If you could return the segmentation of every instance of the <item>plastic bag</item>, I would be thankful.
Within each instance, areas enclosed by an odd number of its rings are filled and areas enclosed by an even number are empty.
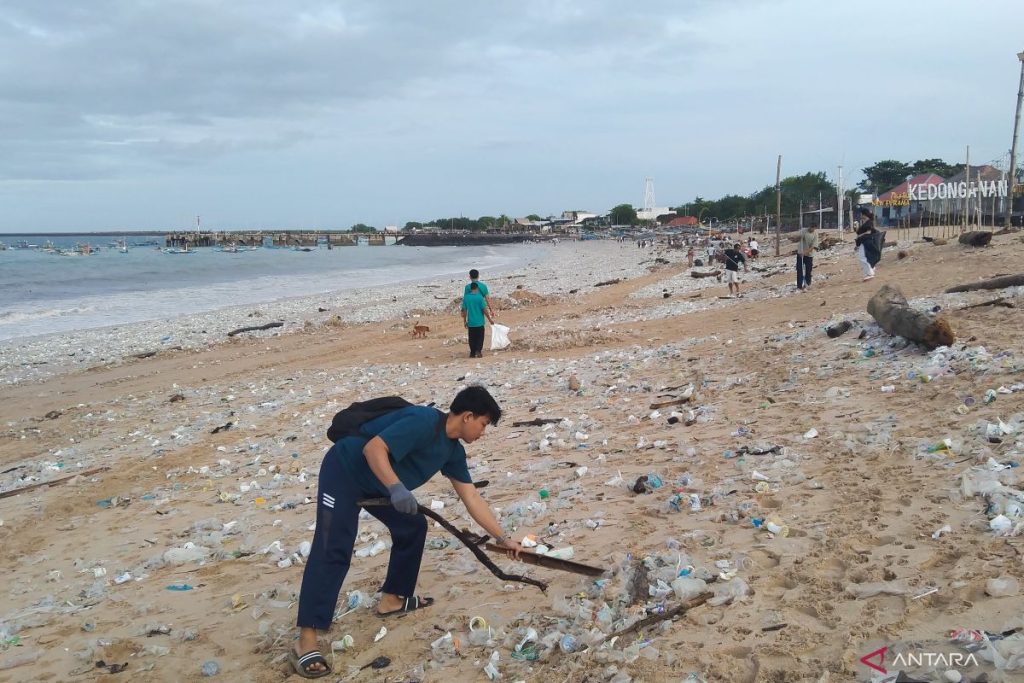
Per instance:
[[[510,346],[510,340],[508,336],[510,329],[508,326],[497,324],[492,324],[491,329],[491,350],[500,350]]]

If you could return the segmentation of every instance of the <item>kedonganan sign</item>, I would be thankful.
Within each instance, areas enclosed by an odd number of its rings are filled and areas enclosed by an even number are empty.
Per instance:
[[[953,199],[1003,197],[1008,196],[1008,183],[1004,180],[998,181],[973,181],[969,183],[964,181],[932,184],[909,185],[907,195],[908,201],[926,201],[938,199]]]

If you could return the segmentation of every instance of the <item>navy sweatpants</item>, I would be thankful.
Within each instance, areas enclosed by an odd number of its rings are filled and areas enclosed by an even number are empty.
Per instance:
[[[798,254],[796,257],[797,289],[801,289],[811,284],[811,277],[813,266],[813,257],[809,256],[802,256]]]
[[[356,500],[379,496],[379,494],[365,494],[353,483],[336,456],[328,453],[321,466],[318,485],[316,526],[310,554],[303,575],[299,600],[297,626],[329,630],[342,585],[350,565],[358,529],[359,507]],[[409,515],[384,506],[373,506],[366,509],[389,528],[393,541],[387,575],[381,591],[404,597],[413,596],[419,572],[427,530],[426,518],[423,514]]]

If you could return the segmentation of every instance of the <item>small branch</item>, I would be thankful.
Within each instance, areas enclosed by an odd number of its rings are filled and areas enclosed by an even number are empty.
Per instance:
[[[612,633],[605,637],[603,642],[629,633],[635,631],[639,631],[649,626],[674,618],[687,612],[688,610],[703,604],[714,595],[710,592],[705,592],[683,604],[675,607],[663,613],[652,615],[634,623],[630,626]]]
[[[958,310],[964,310],[981,307],[992,306],[996,306],[1010,308],[1015,308],[1015,304],[1011,302],[1007,302],[1004,297],[999,297],[992,300],[965,306]]]
[[[89,476],[96,473],[108,470],[108,466],[101,466],[84,471],[61,478],[44,482],[39,482],[16,489],[0,493],[0,499],[10,497],[39,488],[49,486],[58,486],[68,482],[76,477],[85,476]]]

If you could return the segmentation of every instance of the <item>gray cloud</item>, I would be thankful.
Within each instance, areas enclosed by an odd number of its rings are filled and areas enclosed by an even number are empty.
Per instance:
[[[94,182],[141,226],[161,221],[160,190],[170,188],[187,203],[206,201],[207,193],[245,194],[250,201],[224,210],[224,222],[244,223],[270,214],[283,221],[392,222],[443,212],[489,213],[560,210],[563,204],[603,209],[620,201],[639,202],[643,175],[658,176],[659,197],[681,202],[694,195],[753,190],[769,182],[778,151],[795,172],[865,165],[882,157],[956,156],[968,141],[990,158],[1007,148],[1016,50],[1024,9],[1012,0],[994,0],[984,13],[952,0],[929,4],[929,11],[871,0],[857,8],[812,2],[543,0],[512,3],[285,0],[91,0],[82,4],[13,0],[0,7],[0,191],[19,198],[9,215],[49,226],[74,217],[32,202],[40,182]],[[932,48],[965,41],[973,48],[955,53]],[[964,98],[953,107],[945,91]],[[11,192],[31,182],[33,192]]]

